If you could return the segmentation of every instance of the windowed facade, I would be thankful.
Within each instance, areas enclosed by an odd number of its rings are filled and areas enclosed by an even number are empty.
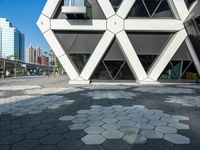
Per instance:
[[[64,0],[64,5],[67,6],[84,6],[85,4],[85,0]]]
[[[60,0],[56,7],[52,16],[51,29],[43,31],[50,45],[54,51],[59,53],[57,55],[72,82],[88,82],[100,80],[113,81],[125,80],[142,83],[151,82],[159,82],[179,80],[183,82],[187,80],[194,82],[199,79],[200,69],[200,18],[197,12],[199,12],[200,2],[195,0],[185,0],[177,2],[176,0],[107,0]],[[83,6],[87,9],[85,13],[75,12],[71,13],[62,11],[63,6]],[[52,39],[49,35],[54,36],[54,42]],[[52,43],[57,42],[56,45]]]

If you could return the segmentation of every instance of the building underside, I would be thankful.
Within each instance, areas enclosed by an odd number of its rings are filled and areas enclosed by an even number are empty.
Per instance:
[[[198,80],[200,75],[200,2],[197,0],[185,0],[181,1],[173,0],[84,0],[82,4],[76,4],[76,0],[48,0],[46,5],[37,23],[41,31],[66,71],[71,80],[70,83],[89,83],[93,81],[115,82],[120,81],[135,81],[141,83],[170,82],[174,81],[185,82],[194,82]]]

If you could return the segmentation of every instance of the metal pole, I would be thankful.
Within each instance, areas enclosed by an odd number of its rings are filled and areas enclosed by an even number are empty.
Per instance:
[[[14,64],[14,78],[16,78],[16,61]]]
[[[5,53],[4,54],[4,58],[3,71],[2,78],[3,80],[5,76],[6,66]]]

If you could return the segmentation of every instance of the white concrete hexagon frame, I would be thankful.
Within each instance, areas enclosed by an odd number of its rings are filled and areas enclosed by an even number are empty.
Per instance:
[[[136,0],[124,0],[117,11],[115,12],[109,0],[97,0],[107,20],[81,20],[59,19],[52,19],[57,10],[62,0],[47,0],[47,2],[37,23],[37,24],[50,46],[53,50],[67,73],[72,83],[78,83],[76,84],[85,83],[89,83],[90,78],[95,69],[100,61],[107,50],[115,36],[118,43],[123,53],[130,68],[136,79],[140,83],[155,83],[159,77],[162,72],[175,54],[183,42],[186,41],[190,54],[193,60],[199,74],[200,76],[200,63],[192,45],[189,38],[187,38],[187,33],[185,29],[183,24],[185,20],[188,16],[192,8],[188,10],[184,1],[182,0],[167,0],[170,7],[174,14],[177,19],[125,19]],[[65,53],[64,49],[55,36],[53,31],[58,30],[64,30],[68,31],[72,30],[87,31],[106,31],[92,54],[82,72],[79,74],[76,67],[68,54]],[[166,46],[161,54],[152,65],[147,73],[145,71],[125,31],[142,31],[165,32],[176,32],[172,38]],[[123,20],[123,29],[121,28],[122,24],[119,18]],[[114,29],[110,30],[110,24]],[[110,19],[114,24],[109,22]],[[120,27],[116,25],[120,23]],[[85,23],[82,25],[83,21]]]

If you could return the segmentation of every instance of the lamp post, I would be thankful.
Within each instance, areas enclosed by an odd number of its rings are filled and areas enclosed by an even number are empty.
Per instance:
[[[4,52],[4,57],[3,70],[2,78],[3,80],[5,75],[6,65],[5,54]]]

